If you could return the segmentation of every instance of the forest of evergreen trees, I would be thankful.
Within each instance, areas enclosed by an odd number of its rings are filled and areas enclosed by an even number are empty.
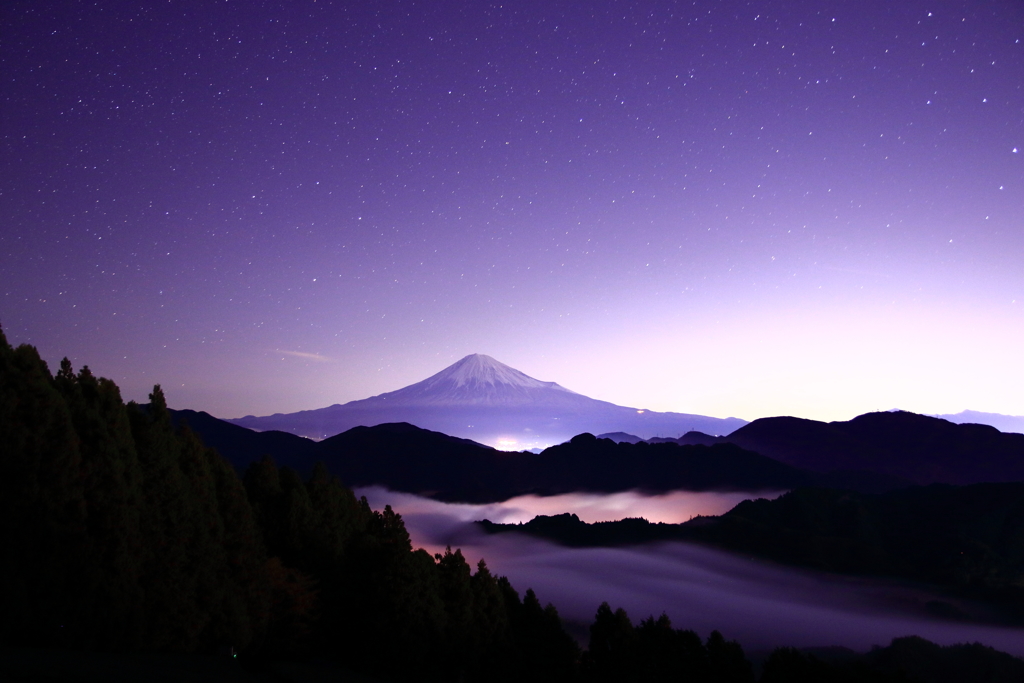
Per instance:
[[[280,658],[325,657],[380,678],[459,681],[754,681],[754,673],[740,646],[715,632],[704,642],[693,632],[674,628],[665,616],[633,625],[625,612],[602,604],[592,625],[589,649],[583,653],[566,632],[553,605],[543,607],[531,589],[521,598],[506,578],[493,576],[482,559],[473,569],[458,549],[434,556],[413,548],[401,517],[389,507],[375,512],[320,465],[308,480],[264,457],[241,475],[186,427],[174,428],[160,386],[154,388],[149,405],[125,404],[115,383],[63,361],[55,377],[31,345],[12,348],[0,330],[0,631],[0,644],[120,652],[212,653],[232,647],[249,667]],[[811,680],[905,680],[875,671],[838,669],[784,648],[770,657],[761,680],[799,680],[801,670],[815,674]]]

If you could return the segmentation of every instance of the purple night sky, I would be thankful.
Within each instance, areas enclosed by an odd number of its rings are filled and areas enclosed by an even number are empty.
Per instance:
[[[285,2],[38,3],[10,0],[0,9],[0,322],[11,343],[34,343],[53,368],[63,355],[119,382],[126,399],[142,400],[159,381],[172,407],[201,409],[223,418],[315,408],[381,393],[422,379],[469,353],[482,352],[542,380],[621,405],[751,419],[777,413],[832,420],[895,407],[922,412],[987,411],[1024,415],[1024,4],[1017,0],[589,2]]]

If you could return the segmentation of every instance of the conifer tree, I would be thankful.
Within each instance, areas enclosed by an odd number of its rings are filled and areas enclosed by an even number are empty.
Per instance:
[[[750,662],[746,659],[741,646],[735,641],[726,641],[720,632],[716,630],[710,634],[706,644],[711,679],[723,683],[753,683],[754,677]]]
[[[243,649],[253,642],[262,642],[265,637],[270,614],[271,587],[262,538],[257,526],[242,483],[231,466],[212,449],[205,449],[205,455],[214,480],[219,511],[224,531],[221,541],[226,562],[224,580],[228,587],[224,596],[223,613],[217,617],[223,620],[223,625],[219,628],[220,638],[238,649]]]
[[[457,667],[467,660],[475,645],[475,635],[473,631],[473,597],[471,583],[471,570],[459,548],[454,551],[447,547],[445,553],[436,555],[439,579],[440,595],[443,602],[446,616],[445,623],[445,637],[448,655],[452,662],[450,666]]]
[[[198,632],[199,643],[213,642],[243,646],[251,638],[247,610],[240,599],[228,568],[225,541],[227,533],[217,497],[217,487],[207,450],[187,425],[182,424],[175,434],[179,449],[179,465],[188,487],[187,498],[189,502],[184,532],[190,534],[187,561],[195,577],[196,622],[190,626]]]
[[[358,643],[373,655],[374,661],[390,663],[389,669],[397,675],[407,675],[415,668],[435,664],[443,659],[438,652],[444,644],[446,615],[435,562],[425,551],[412,551],[411,541],[401,516],[388,506],[381,512],[371,511],[364,497],[358,504],[365,521],[364,531],[354,536],[351,556],[346,560],[348,588],[346,600],[361,617],[362,632],[347,631],[353,644]]]
[[[314,518],[307,492],[297,474],[288,468],[279,468],[269,455],[248,467],[244,477],[244,485],[257,535],[268,557],[264,565],[266,593],[266,652],[273,654],[294,655],[307,651],[320,613],[320,585],[307,568],[308,558],[304,552],[313,533]]]
[[[316,534],[314,528],[316,521],[308,491],[299,474],[289,467],[280,467],[279,476],[281,493],[282,535],[276,552],[287,565],[307,569],[312,565]]]
[[[580,654],[580,650],[574,639],[565,632],[556,609],[550,603],[543,608],[532,588],[527,590],[522,601],[506,577],[499,577],[498,584],[503,594],[513,634],[514,644],[509,680],[565,681],[573,678]]]
[[[81,464],[78,443],[68,409],[54,387],[49,370],[34,348],[24,344],[13,350],[0,331],[0,472],[0,636],[24,641],[43,638],[56,642],[73,641],[81,587],[75,570],[86,558],[85,499],[80,473]]]
[[[354,533],[361,528],[358,504],[351,490],[342,486],[338,479],[330,475],[324,463],[318,462],[314,467],[312,475],[307,485],[308,495],[314,518],[313,525],[313,532],[309,540],[312,554],[316,559],[317,564],[326,571],[334,571],[340,568],[345,553],[346,547]]]
[[[345,631],[349,606],[346,602],[345,562],[350,552],[350,545],[355,534],[365,531],[366,520],[360,513],[360,507],[352,492],[329,474],[321,461],[315,465],[312,475],[306,486],[312,513],[312,523],[307,542],[307,569],[314,575],[325,578],[319,584],[319,597],[322,608],[319,615],[321,640],[332,640]]]
[[[244,485],[255,523],[260,532],[265,549],[270,556],[281,553],[281,548],[285,546],[282,507],[282,493],[279,471],[272,457],[267,455],[260,460],[249,466],[244,475]]]
[[[192,489],[181,466],[181,447],[175,435],[162,391],[158,384],[150,395],[150,403],[146,412],[134,404],[129,404],[129,416],[143,475],[144,504],[140,524],[145,543],[143,558],[142,588],[144,593],[145,637],[147,646],[159,650],[191,652],[198,646],[205,621],[199,602],[199,581],[201,572],[192,563],[196,556],[189,545],[193,543],[192,532],[200,533],[194,525],[199,516]]]
[[[141,472],[127,415],[118,387],[110,380],[94,377],[86,365],[76,376],[68,359],[64,358],[53,383],[70,411],[81,454],[81,474],[86,504],[89,556],[78,569],[82,583],[81,615],[78,620],[82,625],[79,642],[105,648],[130,648],[140,646],[142,596],[140,586],[142,543],[139,525],[141,504]]]
[[[269,613],[265,653],[273,655],[293,656],[308,654],[312,644],[313,629],[317,621],[319,603],[318,588],[315,578],[297,568],[285,566],[279,557],[270,557],[266,564],[269,587]]]
[[[663,613],[656,621],[652,616],[642,621],[637,628],[639,669],[638,674],[642,680],[662,681],[686,679],[701,680],[709,680],[710,673],[707,651],[698,635],[691,630],[679,630],[672,627],[670,619]]]
[[[477,566],[477,570],[470,579],[473,607],[473,621],[472,626],[477,644],[477,658],[481,663],[500,661],[512,646],[509,620],[504,597],[496,579],[489,570],[484,559],[479,559]]]
[[[584,662],[586,672],[590,680],[616,682],[636,680],[637,662],[637,636],[627,613],[621,607],[613,612],[607,602],[600,604],[594,622],[590,627],[589,647]]]

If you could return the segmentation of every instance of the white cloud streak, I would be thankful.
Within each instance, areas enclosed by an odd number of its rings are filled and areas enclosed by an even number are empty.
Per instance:
[[[319,354],[296,351],[291,351],[276,349],[273,352],[297,358],[319,362],[333,362],[333,359]]]

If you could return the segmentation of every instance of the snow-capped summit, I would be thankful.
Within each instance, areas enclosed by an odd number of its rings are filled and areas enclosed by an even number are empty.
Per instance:
[[[484,354],[470,354],[431,377],[413,386],[423,385],[436,386],[452,382],[457,386],[486,384],[499,385],[503,384],[531,388],[554,387],[561,389],[556,383],[539,381]]]
[[[508,406],[562,404],[581,396],[555,383],[539,381],[486,355],[480,354],[471,354],[425,380],[396,391],[376,396],[366,401],[380,400],[392,405]]]

